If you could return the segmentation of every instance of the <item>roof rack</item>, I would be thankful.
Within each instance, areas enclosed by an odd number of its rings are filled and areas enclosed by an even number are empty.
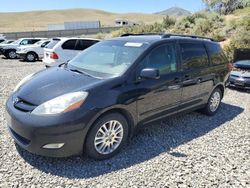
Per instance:
[[[122,34],[120,37],[134,36],[140,36],[153,35],[164,35],[164,33],[135,33],[137,34],[129,33],[125,33],[127,34]]]
[[[212,38],[207,37],[192,35],[185,35],[177,34],[173,34],[169,33],[171,34],[166,34],[162,35],[162,38],[169,38],[173,36],[174,38],[174,36],[179,37],[187,37],[197,39],[204,39],[214,41],[216,41]]]
[[[127,33],[122,35],[119,37],[135,36],[139,36],[154,35],[158,35],[162,37],[163,38],[178,37],[186,37],[196,39],[203,39],[212,41],[216,41],[214,39],[207,37],[192,35],[188,35],[174,34],[168,33],[170,34],[160,33],[139,33],[135,34],[131,33]]]

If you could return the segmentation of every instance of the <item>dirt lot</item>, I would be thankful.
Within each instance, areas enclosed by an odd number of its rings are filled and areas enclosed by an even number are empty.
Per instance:
[[[16,146],[7,131],[7,125],[4,114],[5,108],[5,101],[17,83],[25,76],[33,72],[43,69],[42,63],[29,64],[24,62],[5,60],[0,57],[0,175],[0,187],[99,187],[217,187],[250,187],[250,93],[241,91],[229,90],[223,101],[222,107],[219,112],[215,117],[208,117],[195,112],[188,114],[170,118],[154,124],[140,131],[120,154],[109,160],[103,161],[95,161],[83,156],[64,159],[55,159],[42,157],[31,154],[23,150]]]

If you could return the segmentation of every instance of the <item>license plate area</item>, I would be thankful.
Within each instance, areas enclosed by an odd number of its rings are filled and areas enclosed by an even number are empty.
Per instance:
[[[243,80],[235,80],[235,85],[244,86],[245,85],[245,81]]]

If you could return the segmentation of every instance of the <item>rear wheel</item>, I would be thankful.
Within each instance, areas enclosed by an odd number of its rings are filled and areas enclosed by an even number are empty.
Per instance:
[[[86,144],[86,153],[92,158],[100,160],[110,158],[112,157],[119,152],[122,147],[126,141],[128,136],[128,124],[126,119],[120,114],[116,113],[111,113],[113,114],[108,114],[102,117],[95,123],[94,124],[87,137]]]
[[[30,52],[26,54],[26,58],[25,58],[27,62],[35,62],[35,61],[37,57],[37,55],[35,53],[31,52]]]
[[[212,93],[205,108],[203,109],[202,110],[203,113],[207,115],[212,116],[216,114],[220,107],[222,98],[222,91],[218,88],[216,88]]]
[[[17,55],[15,50],[9,50],[8,52],[7,50],[6,57],[9,59],[13,59],[17,58]]]

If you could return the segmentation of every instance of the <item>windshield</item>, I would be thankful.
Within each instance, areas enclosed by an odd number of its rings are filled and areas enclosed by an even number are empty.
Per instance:
[[[46,48],[51,49],[52,49],[57,45],[55,44],[59,44],[57,43],[61,41],[60,39],[52,39],[48,45],[46,45]]]
[[[148,46],[147,44],[134,42],[114,41],[105,41],[96,44],[89,48],[85,50],[78,56],[69,62],[68,67],[72,69],[76,69],[90,75],[94,77],[104,78],[108,78],[115,77],[122,75],[134,62],[142,53]]]

